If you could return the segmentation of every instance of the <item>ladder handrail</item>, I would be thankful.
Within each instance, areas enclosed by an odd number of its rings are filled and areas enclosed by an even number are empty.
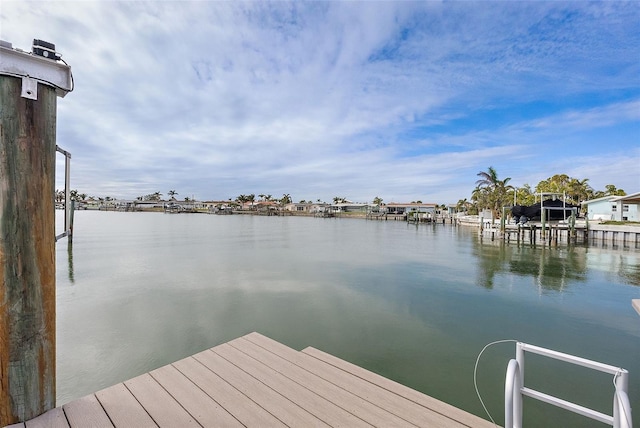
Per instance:
[[[70,198],[70,167],[71,153],[61,148],[60,146],[56,145],[56,151],[64,155],[65,157],[65,203],[64,207],[65,211],[64,226],[64,232],[60,234],[55,236],[55,242],[62,238],[66,236],[70,238],[72,234],[73,225],[72,224],[72,205],[73,203]]]
[[[613,426],[615,428],[632,428],[631,408],[628,396],[628,371],[622,368],[612,366],[583,358],[528,344],[517,342],[516,347],[516,359],[511,359],[508,364],[505,381],[505,428],[522,428],[522,396],[527,396]],[[613,417],[574,403],[528,388],[524,386],[524,351],[527,351],[552,358],[614,375],[615,390],[613,400]]]

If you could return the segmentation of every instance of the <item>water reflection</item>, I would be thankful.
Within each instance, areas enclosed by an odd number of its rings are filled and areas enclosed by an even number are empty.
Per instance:
[[[72,284],[76,283],[75,282],[74,274],[73,257],[73,244],[71,240],[69,240],[68,243],[67,247],[68,267],[68,274],[69,282]]]
[[[630,260],[626,257],[620,257],[620,262],[618,266],[618,275],[622,281],[626,283],[631,285],[640,286],[640,263],[636,260],[637,261]]]
[[[63,403],[255,330],[297,349],[311,345],[482,416],[470,376],[477,353],[488,342],[509,337],[625,367],[633,373],[640,373],[638,316],[630,307],[630,298],[639,298],[640,288],[620,285],[638,284],[640,252],[584,248],[546,248],[477,242],[477,230],[447,226],[417,227],[400,222],[374,222],[287,217],[176,215],[85,211],[76,221],[75,250],[62,241],[57,246],[58,403]],[[486,358],[480,378],[493,414],[501,412],[504,371],[512,351]],[[552,412],[524,417],[526,426],[584,426],[568,423]],[[640,384],[631,382],[631,396],[640,398]]]
[[[640,286],[640,261],[637,254],[623,251],[615,252],[606,248],[580,247],[571,246],[559,248],[551,248],[544,246],[516,245],[499,240],[490,242],[475,239],[473,250],[478,262],[477,284],[491,290],[494,286],[496,277],[502,274],[507,273],[525,277],[532,277],[537,285],[545,290],[563,292],[568,285],[587,281],[588,268],[602,270],[618,276],[617,280],[630,285]]]

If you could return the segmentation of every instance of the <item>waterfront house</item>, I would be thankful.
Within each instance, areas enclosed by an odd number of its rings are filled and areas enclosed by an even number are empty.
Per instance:
[[[459,209],[457,204],[448,204],[446,207],[447,213],[449,216],[453,216],[459,212]],[[467,211],[464,208],[462,212]]]
[[[366,213],[369,207],[373,207],[375,206],[365,203],[361,203],[346,202],[342,203],[335,203],[331,205],[331,210],[335,213],[360,212]]]
[[[257,212],[262,213],[278,212],[280,206],[279,202],[273,201],[259,201],[254,204],[254,205]]]
[[[312,204],[308,203],[304,202],[306,203],[290,203],[285,205],[284,209],[287,211],[299,213],[307,213],[311,211]]]
[[[582,202],[582,205],[586,211],[589,220],[606,220],[629,221],[640,221],[640,191],[626,196],[607,196],[600,198]]]
[[[391,214],[397,215],[412,212],[416,212],[420,214],[429,214],[433,217],[436,213],[437,204],[433,203],[396,203],[392,202],[385,205],[386,213]]]
[[[138,200],[133,202],[135,209],[139,211],[154,210],[163,209],[164,207],[165,201],[147,200]],[[116,208],[122,208],[122,203],[127,203],[124,201],[117,201]]]

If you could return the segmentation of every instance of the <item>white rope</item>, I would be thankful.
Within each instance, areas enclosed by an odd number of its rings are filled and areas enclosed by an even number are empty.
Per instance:
[[[517,343],[517,340],[509,339],[501,340],[492,342],[488,344],[481,350],[476,359],[474,368],[474,372],[473,377],[475,390],[478,398],[481,404],[487,415],[493,424],[497,427],[497,425],[487,408],[482,398],[478,388],[477,381],[477,370],[480,359],[485,350],[491,346],[496,344],[505,343]]]
[[[491,343],[485,345],[478,355],[475,362],[473,377],[475,390],[478,398],[484,410],[491,421],[497,428],[497,425],[487,408],[480,394],[477,382],[477,371],[480,359],[485,350],[491,346],[502,343],[518,343],[518,340],[508,339],[491,342]],[[615,392],[619,405],[624,408],[622,410],[626,422],[626,426],[631,427],[630,409],[625,406],[624,407],[625,401],[620,399],[620,392],[617,387],[616,382],[617,377],[621,375],[622,371],[618,371],[613,377],[613,384],[615,388]]]

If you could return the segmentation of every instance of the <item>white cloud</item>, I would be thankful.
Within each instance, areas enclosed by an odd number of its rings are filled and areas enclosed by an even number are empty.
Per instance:
[[[92,194],[131,197],[170,188],[202,198],[228,198],[243,193],[290,193],[297,199],[329,199],[338,194],[361,200],[379,197],[452,203],[470,194],[478,172],[493,164],[501,175],[532,184],[555,173],[592,172],[623,188],[637,187],[638,177],[588,166],[596,158],[602,165],[636,156],[640,86],[638,12],[632,3],[461,3],[353,2],[301,3],[275,2],[8,2],[2,2],[0,37],[26,49],[34,37],[54,42],[73,69],[77,90],[58,102],[58,143],[73,154],[73,187]],[[598,133],[606,131],[617,144],[613,146]]]

